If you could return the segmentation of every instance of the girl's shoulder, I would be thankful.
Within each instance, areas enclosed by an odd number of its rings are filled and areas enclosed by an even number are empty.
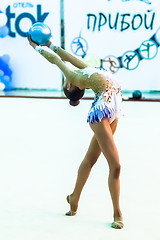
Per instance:
[[[84,75],[87,75],[88,77],[88,78],[93,74],[97,73],[104,76],[106,80],[113,82],[117,82],[117,78],[111,73],[105,69],[103,68],[101,68],[90,66],[87,67],[83,69],[81,69],[75,70],[78,72]]]

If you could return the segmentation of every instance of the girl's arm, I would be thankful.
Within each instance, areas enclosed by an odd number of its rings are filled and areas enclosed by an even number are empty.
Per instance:
[[[51,63],[56,65],[64,74],[66,78],[66,84],[72,83],[74,85],[80,88],[81,89],[85,89],[86,87],[90,88],[85,84],[87,84],[86,79],[86,77],[82,77],[80,78],[78,74],[74,71],[69,68],[58,56],[47,51],[42,48],[43,47],[36,46],[35,49],[38,52],[44,57]]]
[[[30,45],[38,52],[44,57],[51,63],[57,65],[59,68],[64,74],[66,78],[68,83],[71,83],[76,86],[80,88],[85,88],[86,82],[84,85],[84,81],[80,81],[79,77],[77,77],[77,74],[66,65],[56,54],[51,53],[48,51],[44,49],[40,46],[39,46],[35,43],[31,41],[32,40],[28,38]],[[81,79],[83,80],[82,77]]]
[[[74,75],[72,70],[57,56],[56,55],[49,52],[44,49],[36,44],[37,43],[32,42],[30,38],[28,37],[29,44],[38,52],[44,57],[51,63],[57,65],[64,74],[66,78],[67,78],[71,80],[72,76]]]
[[[45,45],[48,47],[58,55],[59,55],[62,60],[65,61],[69,62],[76,67],[80,69],[84,69],[84,68],[88,67],[88,65],[82,61],[66,51],[60,47],[56,46],[55,47],[51,41],[50,41]]]
[[[62,61],[59,57],[54,54],[51,53],[43,49],[42,47],[37,46],[36,45],[35,50],[38,52],[44,57],[51,63],[57,65],[58,68],[59,66],[59,68],[64,74],[66,78],[70,81],[72,81],[73,75],[74,77],[74,72]]]

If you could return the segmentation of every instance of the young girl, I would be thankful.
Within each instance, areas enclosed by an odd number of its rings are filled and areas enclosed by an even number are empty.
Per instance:
[[[61,48],[53,45],[51,41],[47,42],[45,45],[55,52],[53,54],[34,43],[29,38],[29,42],[31,46],[51,63],[57,65],[65,75],[66,79],[64,84],[66,88],[72,90],[76,87],[82,90],[87,89],[92,89],[95,94],[95,98],[89,111],[87,120],[94,134],[87,152],[79,168],[77,179],[73,193],[67,196],[67,200],[70,206],[70,211],[65,214],[68,216],[73,216],[77,213],[78,204],[82,190],[93,166],[102,152],[107,160],[109,167],[109,176],[108,180],[109,188],[113,205],[114,216],[114,220],[111,227],[118,229],[123,228],[124,225],[119,203],[120,187],[120,169],[121,169],[118,152],[113,137],[113,135],[116,129],[121,110],[121,104],[122,100],[121,95],[121,90],[119,85],[111,74],[106,71],[91,67],[86,64]],[[79,69],[76,70],[72,70],[62,61],[68,61]]]

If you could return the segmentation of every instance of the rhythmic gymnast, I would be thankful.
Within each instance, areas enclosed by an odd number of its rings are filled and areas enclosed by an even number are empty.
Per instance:
[[[120,87],[113,76],[103,69],[102,70],[89,66],[85,63],[59,47],[54,45],[51,41],[44,44],[54,52],[52,53],[28,39],[31,46],[51,63],[57,65],[64,74],[66,78],[64,86],[68,91],[72,91],[77,87],[82,90],[87,89],[92,89],[95,94],[95,98],[89,111],[87,120],[94,134],[87,152],[79,168],[75,187],[72,194],[67,196],[67,201],[70,206],[70,210],[65,214],[68,216],[73,216],[76,214],[81,193],[90,173],[91,169],[98,159],[102,151],[109,165],[109,172],[108,183],[112,201],[114,214],[113,213],[114,220],[111,226],[114,228],[119,229],[123,228],[124,224],[119,202],[120,188],[120,171],[121,167],[119,159],[119,155],[113,138],[121,112],[121,106],[122,100]],[[72,70],[66,65],[64,61],[70,62],[73,65],[79,69]]]

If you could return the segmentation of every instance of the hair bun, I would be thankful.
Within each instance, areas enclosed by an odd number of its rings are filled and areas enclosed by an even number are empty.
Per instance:
[[[75,106],[76,106],[81,102],[79,100],[75,101],[71,100],[69,101],[70,105]]]
[[[79,100],[83,97],[85,90],[82,90],[75,86],[74,87],[74,88],[70,90],[69,89],[68,91],[66,87],[63,88],[64,93],[66,96],[70,101],[69,100],[70,105],[75,106],[77,106],[80,102]]]

